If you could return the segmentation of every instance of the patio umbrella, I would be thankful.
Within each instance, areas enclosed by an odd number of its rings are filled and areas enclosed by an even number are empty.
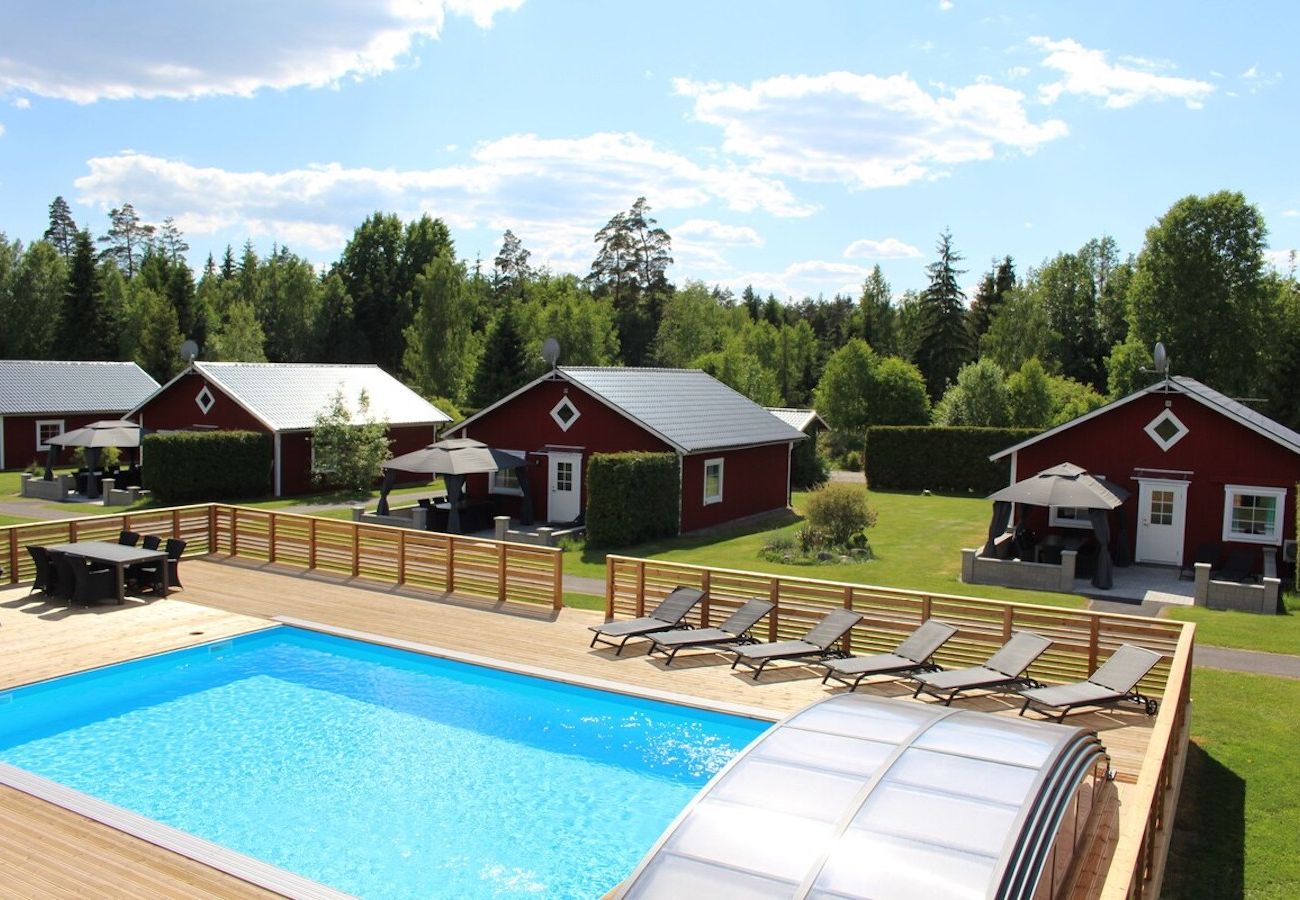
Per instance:
[[[47,460],[46,481],[53,478],[53,465],[57,452],[56,447],[81,447],[86,449],[87,467],[90,471],[87,480],[86,496],[92,498],[99,495],[99,484],[92,475],[98,464],[100,450],[105,447],[134,448],[140,445],[141,426],[136,423],[120,420],[102,420],[50,438],[47,443],[51,446]]]
[[[493,472],[503,469],[517,469],[522,473],[526,472],[526,460],[520,456],[491,448],[479,441],[465,438],[455,438],[442,440],[415,451],[390,459],[383,464],[385,475],[376,512],[381,515],[388,515],[387,497],[397,471],[446,476],[449,503],[448,530],[454,533],[459,531],[460,523],[458,506],[466,475]],[[521,477],[523,492],[523,519],[531,522],[531,498],[525,482]]]
[[[1116,509],[1130,496],[1125,489],[1089,474],[1079,466],[1069,463],[1062,463],[1000,490],[991,495],[986,499],[1039,506],[1093,509]]]

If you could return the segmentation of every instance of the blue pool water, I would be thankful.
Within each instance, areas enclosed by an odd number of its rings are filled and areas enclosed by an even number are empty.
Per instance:
[[[595,897],[620,881],[709,777],[764,729],[764,723],[536,679],[288,627],[66,677],[14,691],[0,707],[0,760],[331,886],[365,897]]]

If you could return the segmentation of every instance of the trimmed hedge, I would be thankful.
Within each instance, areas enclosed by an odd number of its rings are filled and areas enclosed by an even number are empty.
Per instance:
[[[144,437],[144,464],[142,468],[144,486],[161,502],[174,503],[243,499],[264,496],[270,493],[273,458],[271,435],[245,431],[159,432]]]
[[[1009,477],[1009,458],[994,463],[987,459],[990,455],[1040,433],[1037,429],[1013,428],[915,426],[876,426],[867,429],[865,469],[867,483],[871,488],[890,490],[929,490],[991,493],[1007,485]]]
[[[588,545],[597,547],[613,547],[628,546],[661,537],[677,534],[679,530],[680,478],[677,455],[670,453],[626,452],[607,454],[593,454],[589,461],[586,476],[586,532]]]

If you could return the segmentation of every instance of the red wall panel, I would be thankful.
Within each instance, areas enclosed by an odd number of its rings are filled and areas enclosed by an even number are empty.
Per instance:
[[[96,421],[118,418],[124,411],[113,413],[57,413],[34,415],[4,415],[4,467],[8,469],[24,469],[34,461],[43,470],[48,454],[44,451],[36,451],[37,430],[36,425],[37,421],[60,420],[64,422],[64,431],[70,431]],[[65,448],[59,453],[58,464],[63,465],[70,464],[76,448]],[[129,458],[127,451],[123,451],[123,459]]]
[[[1191,561],[1199,544],[1221,542],[1226,484],[1287,488],[1283,538],[1295,535],[1295,487],[1300,478],[1300,456],[1181,393],[1158,393],[1141,397],[1017,452],[1015,477],[1020,480],[1060,462],[1072,462],[1127,489],[1132,495],[1123,507],[1131,551],[1136,548],[1139,485],[1135,476],[1189,481],[1183,563]],[[1175,445],[1164,451],[1143,429],[1167,407],[1189,430]],[[1026,508],[1026,522],[1041,533],[1048,526],[1047,510]],[[1191,475],[1166,474],[1153,470],[1186,471]]]
[[[784,444],[716,452],[706,452],[685,457],[682,476],[682,531],[691,531],[716,525],[738,518],[785,507],[787,503],[789,446]],[[706,505],[703,500],[705,461],[723,458],[723,500]]]

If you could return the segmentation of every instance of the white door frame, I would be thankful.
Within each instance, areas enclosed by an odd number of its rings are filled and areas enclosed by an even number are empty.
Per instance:
[[[579,452],[548,451],[548,493],[547,520],[554,522],[567,522],[576,519],[582,510],[581,499],[583,454]],[[571,491],[558,491],[556,486],[558,464],[562,462],[573,463]],[[560,501],[564,502],[564,506],[560,506]]]
[[[1188,481],[1176,480],[1139,478],[1137,529],[1135,549],[1135,561],[1171,565],[1181,565],[1185,548]],[[1153,490],[1171,490],[1174,495],[1174,505],[1171,525],[1149,525],[1151,494]],[[1168,546],[1161,546],[1160,538],[1168,538]],[[1169,532],[1163,531],[1166,527],[1173,530]]]

